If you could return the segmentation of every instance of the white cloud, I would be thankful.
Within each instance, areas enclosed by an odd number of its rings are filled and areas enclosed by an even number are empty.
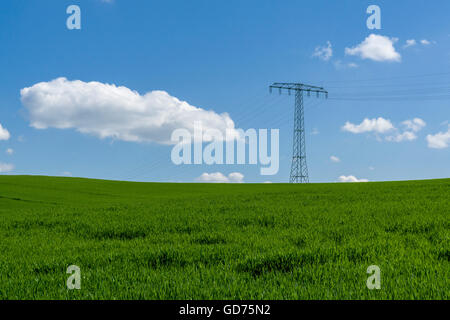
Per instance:
[[[426,122],[419,118],[415,118],[411,120],[406,120],[402,122],[402,126],[403,125],[407,128],[413,131],[413,132],[417,132],[421,130],[422,128],[426,126]]]
[[[6,152],[8,155],[12,155],[14,152],[14,150],[12,148],[8,148],[7,150],[6,148]]]
[[[334,65],[337,70],[340,70],[348,68],[357,68],[358,66],[357,64],[352,62],[350,63],[344,63],[340,60],[338,59],[333,62]]]
[[[9,172],[14,170],[14,165],[12,164],[4,163],[0,163],[0,173],[4,173]]]
[[[428,145],[429,148],[442,149],[449,147],[450,141],[450,125],[447,132],[440,132],[434,135],[429,134],[426,138]]]
[[[376,169],[372,166],[369,166],[369,170],[373,171],[374,170]]]
[[[68,171],[64,171],[63,173],[62,171],[62,176],[71,177],[72,177],[72,173]]]
[[[423,39],[418,42],[414,39],[410,39],[412,40],[406,40],[405,45],[404,44],[403,48],[406,48],[417,45],[419,43],[425,46],[427,46],[431,44],[432,42],[428,40],[424,39]],[[434,40],[433,43],[435,43]]]
[[[317,128],[313,128],[312,132],[310,133],[313,135],[318,135],[320,133],[318,129]]]
[[[402,47],[407,48],[413,46],[415,46],[417,44],[416,40],[412,39],[408,40],[406,40],[406,42],[404,46]]]
[[[343,175],[338,178],[339,183],[340,182],[367,182],[370,180],[364,179],[359,179],[352,175],[346,176]]]
[[[330,42],[331,41],[327,41],[327,46],[320,46],[316,47],[312,56],[314,57],[318,57],[320,59],[324,61],[327,61],[332,57],[333,53],[332,46]]]
[[[394,126],[390,120],[381,117],[372,119],[365,118],[362,123],[358,125],[348,122],[342,127],[342,130],[350,132],[357,134],[368,132],[373,132],[377,134],[377,140],[380,141],[383,139],[378,134],[390,134],[384,137],[385,140],[391,142],[395,142],[412,141],[418,138],[417,137],[416,133],[420,131],[427,124],[423,120],[419,118],[415,118],[411,120],[406,120],[401,123],[405,129],[402,132]]]
[[[214,173],[203,173],[200,177],[196,178],[197,183],[198,182],[215,183],[243,183],[244,175],[238,172],[231,173],[227,176],[223,174],[220,172],[216,172]]]
[[[126,87],[96,82],[70,81],[65,78],[58,78],[48,82],[42,82],[21,90],[21,102],[28,109],[31,126],[38,129],[54,128],[63,129],[73,128],[82,133],[93,135],[100,138],[111,138],[125,141],[144,142],[154,142],[162,144],[172,144],[171,135],[174,129],[184,128],[193,133],[194,122],[201,122],[204,130],[215,129],[221,131],[225,137],[226,128],[234,129],[234,123],[227,113],[218,114],[214,112],[195,107],[170,95],[164,91],[154,91],[148,92],[143,95]]]
[[[8,140],[10,138],[10,134],[6,128],[2,128],[4,127],[0,124],[0,140]]]
[[[242,183],[243,181],[244,175],[238,172],[233,172],[235,173],[230,173],[228,176],[229,181],[232,183]]]
[[[409,131],[405,131],[402,133],[397,133],[394,135],[388,136],[387,135],[386,140],[392,142],[414,141],[417,137],[414,132]]]
[[[385,137],[387,141],[395,142],[412,141],[416,139],[417,139],[417,135],[415,133],[419,132],[420,130],[426,126],[426,122],[419,118],[415,118],[411,120],[406,120],[401,123],[406,129],[406,130],[401,133],[396,129],[397,130],[396,134],[389,136]]]
[[[336,156],[332,155],[330,158],[331,161],[336,163],[340,162],[340,158]]]
[[[368,132],[384,133],[390,130],[394,129],[394,127],[390,120],[381,117],[372,119],[365,118],[360,125],[356,125],[347,121],[342,128],[342,130],[357,134],[361,133]]]
[[[352,48],[345,48],[345,54],[348,55],[359,56],[363,59],[368,59],[380,62],[383,61],[392,61],[397,62],[401,61],[401,55],[395,50],[394,43],[399,40],[396,38],[391,38],[384,36],[374,34],[370,34],[364,41],[358,45]]]

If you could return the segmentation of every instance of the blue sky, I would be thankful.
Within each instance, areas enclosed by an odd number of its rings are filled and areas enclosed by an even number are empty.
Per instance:
[[[16,1],[0,2],[0,124],[9,134],[0,141],[0,170],[5,174],[69,175],[82,177],[144,181],[176,181],[191,182],[204,173],[242,173],[244,182],[288,182],[292,148],[293,96],[269,94],[268,87],[272,82],[300,82],[324,86],[329,92],[329,99],[305,98],[306,146],[311,182],[330,182],[347,179],[351,176],[372,181],[441,178],[450,176],[449,120],[450,116],[450,2],[445,0],[429,2],[421,1],[201,1],[103,1],[99,0],[71,1]],[[31,97],[28,105],[21,100],[21,89],[59,78],[127,87],[143,95],[154,90],[161,90],[191,105],[220,114],[226,111],[238,128],[280,128],[280,170],[276,176],[261,176],[257,165],[193,165],[175,166],[170,159],[171,146],[152,141],[137,142],[80,132],[75,125],[66,129],[56,128],[55,121],[73,121],[65,118],[65,108],[45,115],[29,112],[35,105]],[[366,8],[372,3],[381,7],[381,30],[368,30]],[[73,3],[81,8],[81,30],[68,30],[66,8]],[[105,124],[97,113],[83,115],[96,128],[95,120]],[[35,128],[36,117],[48,122],[46,128]],[[114,117],[126,119],[131,115],[123,110]]]

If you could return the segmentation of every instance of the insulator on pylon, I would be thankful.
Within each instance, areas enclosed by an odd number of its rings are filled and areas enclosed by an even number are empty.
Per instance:
[[[280,87],[279,89],[279,93],[281,96],[282,91]]]
[[[325,97],[326,95],[326,99],[328,99],[328,92],[326,92]]]
[[[288,94],[290,97],[291,93],[291,90],[289,88],[288,90]]]
[[[319,91],[316,92],[316,97],[319,98]]]
[[[272,92],[272,87],[270,85],[269,90],[270,95]]]
[[[310,97],[310,90],[307,90],[307,96]]]

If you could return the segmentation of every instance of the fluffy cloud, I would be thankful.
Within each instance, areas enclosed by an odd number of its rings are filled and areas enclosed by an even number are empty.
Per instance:
[[[401,123],[406,129],[405,131],[401,132],[397,129],[396,128],[396,133],[393,135],[385,137],[387,141],[395,142],[412,141],[416,139],[417,139],[417,135],[415,133],[419,132],[420,130],[426,126],[426,122],[419,118],[415,118],[411,120],[406,120]]]
[[[336,163],[340,162],[340,158],[339,158],[336,156],[332,155],[330,158],[331,161]]]
[[[400,133],[399,132],[394,135],[388,136],[387,135],[386,140],[392,142],[393,142],[414,141],[417,137],[414,132],[408,131],[404,131],[406,132]]]
[[[42,82],[21,90],[21,101],[28,111],[32,127],[39,129],[53,128],[64,129],[73,128],[84,134],[90,134],[100,138],[111,138],[125,141],[144,142],[154,142],[162,144],[173,144],[170,139],[172,131],[179,128],[184,128],[193,133],[194,122],[201,122],[203,130],[216,129],[221,131],[224,135],[227,128],[234,129],[234,123],[227,113],[220,114],[193,106],[170,95],[164,91],[154,91],[148,92],[143,95],[126,87],[96,82],[70,81],[65,78],[58,78],[49,82]]]
[[[423,45],[430,45],[431,43],[431,42],[425,39],[423,39],[419,42]]]
[[[219,172],[214,172],[216,173],[203,173],[200,177],[196,178],[196,181],[200,182],[215,183],[243,183],[244,175],[238,172],[231,173],[227,176]]]
[[[2,128],[4,127],[0,124],[0,140],[8,140],[10,138],[10,134],[6,128]]]
[[[0,173],[4,173],[9,172],[14,170],[14,165],[12,164],[4,163],[0,163]]]
[[[332,46],[330,42],[331,41],[327,41],[327,46],[319,46],[315,48],[313,55],[313,57],[317,57],[322,60],[325,61],[327,61],[332,57],[333,53]]]
[[[8,155],[12,155],[14,152],[14,150],[10,148],[8,148],[7,150],[6,148],[6,152]]]
[[[426,124],[422,119],[418,118],[413,118],[415,119],[403,121],[402,124],[403,125],[407,128],[413,131],[413,132],[417,132],[421,130],[422,128],[426,126]]]
[[[363,59],[368,59],[380,62],[383,61],[390,61],[399,62],[401,59],[401,55],[395,50],[394,43],[399,40],[396,38],[391,38],[384,36],[374,34],[370,34],[364,41],[358,45],[352,48],[345,48],[345,54],[348,55],[359,56]]]
[[[416,133],[426,126],[426,122],[419,118],[415,118],[411,120],[404,120],[401,124],[405,129],[402,131],[395,127],[390,120],[379,117],[380,118],[368,119],[364,119],[362,123],[358,125],[348,122],[342,127],[342,130],[354,133],[356,134],[368,132],[372,132],[376,133],[379,140],[382,140],[377,134],[389,134],[384,137],[385,140],[391,142],[395,142],[412,141],[418,138],[417,137]]]
[[[340,182],[367,182],[370,180],[364,179],[359,179],[352,175],[346,176],[343,175],[338,178],[339,183]]]
[[[356,125],[347,121],[342,128],[342,130],[357,134],[360,133],[369,132],[384,133],[395,128],[389,120],[380,117],[372,119],[365,118],[360,125]]]
[[[427,135],[426,139],[428,143],[428,147],[430,148],[439,149],[443,149],[449,147],[450,141],[450,125],[447,132],[440,132],[436,134],[432,135],[431,134]]]

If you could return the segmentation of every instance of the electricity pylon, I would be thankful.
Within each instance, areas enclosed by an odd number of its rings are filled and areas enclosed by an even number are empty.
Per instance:
[[[293,152],[290,176],[290,183],[309,183],[309,178],[306,157],[305,132],[304,119],[304,115],[303,92],[306,91],[309,98],[312,93],[316,93],[317,98],[321,92],[328,98],[328,92],[321,87],[312,86],[299,83],[274,83],[269,88],[271,93],[273,88],[278,88],[281,95],[282,90],[287,90],[290,95],[292,89],[295,93],[294,127],[293,144]]]

